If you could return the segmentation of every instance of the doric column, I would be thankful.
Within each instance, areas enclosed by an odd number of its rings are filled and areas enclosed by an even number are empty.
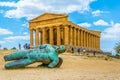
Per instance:
[[[98,38],[99,44],[98,48],[100,49],[100,37]]]
[[[81,43],[81,47],[83,47],[83,30],[81,30],[81,41],[80,39]]]
[[[96,49],[98,49],[98,36],[96,36]]]
[[[57,45],[61,45],[61,41],[60,30],[60,26],[57,26]]]
[[[74,46],[74,27],[72,27],[72,46]]]
[[[36,29],[36,46],[40,45],[39,44],[39,29]]]
[[[93,44],[92,46],[94,49],[94,35],[92,35],[92,40]]]
[[[30,29],[30,46],[33,46],[33,31],[34,30]]]
[[[78,39],[78,46],[80,46],[80,30],[78,28],[78,37],[77,35]]]
[[[87,43],[86,32],[85,30],[84,39],[84,46],[87,47],[86,45]]]
[[[86,34],[86,48],[87,46],[87,40],[88,42],[87,38],[88,40],[87,35],[87,31]]]
[[[50,44],[54,45],[52,44],[54,43],[53,40],[53,28],[51,27],[48,29],[50,30],[49,33],[50,38],[49,39]]]
[[[86,32],[86,46],[88,49],[88,32]]]
[[[97,49],[97,36],[95,36],[95,49]]]
[[[79,31],[79,46],[81,46],[81,28]]]
[[[92,42],[91,46],[92,44],[92,49],[94,44],[93,37],[93,33],[91,36]]]
[[[87,47],[87,32],[85,32],[85,47]]]
[[[95,48],[95,36],[93,34],[93,48]]]
[[[64,33],[65,37],[64,36],[65,40],[65,44],[64,42],[65,46],[68,46],[69,44],[69,39],[68,41],[69,37],[68,39],[69,35],[69,29],[67,25],[65,27],[64,25],[64,29],[65,33],[64,31],[65,35]]]
[[[89,37],[89,47],[92,48],[92,37],[90,32]]]
[[[46,43],[46,39],[44,38],[46,37],[45,34],[45,28],[42,28],[42,44],[45,44]]]
[[[93,42],[94,46],[93,46],[95,49],[95,34],[93,37],[94,41]]]
[[[88,33],[88,48],[90,48],[90,33]]]
[[[74,46],[76,46],[76,28],[74,28]]]
[[[100,49],[100,37],[98,37],[98,49]]]
[[[84,48],[84,31],[82,31],[83,35],[82,36],[83,40],[82,38],[82,45]]]
[[[76,46],[78,46],[78,29],[76,29]]]
[[[91,36],[91,46],[93,49],[93,33]]]
[[[85,31],[83,31],[83,47],[85,47]]]
[[[88,49],[89,47],[89,32],[88,34]]]
[[[98,36],[96,36],[96,49],[98,49]]]
[[[70,46],[74,45],[73,44],[72,37],[73,36],[72,33],[72,27],[70,25]]]
[[[42,43],[42,29],[40,32],[40,46]]]

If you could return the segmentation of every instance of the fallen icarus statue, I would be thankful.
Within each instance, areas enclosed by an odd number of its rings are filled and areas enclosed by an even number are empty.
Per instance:
[[[42,65],[45,66],[50,67],[48,68],[60,67],[63,61],[62,58],[58,57],[58,55],[64,52],[65,52],[66,48],[64,45],[56,46],[54,46],[50,44],[42,44],[44,45],[40,45],[39,47],[34,47],[33,49],[20,51],[14,52],[12,54],[6,55],[4,56],[4,60],[6,61],[10,61],[14,60],[16,61],[6,63],[5,66],[6,69],[19,68],[24,67],[30,64],[37,62],[42,62]]]

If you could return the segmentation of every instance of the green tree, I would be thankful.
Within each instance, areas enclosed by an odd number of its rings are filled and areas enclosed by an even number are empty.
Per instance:
[[[12,47],[14,48],[11,48],[11,50],[16,50],[16,47]]]
[[[120,42],[118,42],[117,44],[116,42],[115,50],[117,54],[120,54]]]

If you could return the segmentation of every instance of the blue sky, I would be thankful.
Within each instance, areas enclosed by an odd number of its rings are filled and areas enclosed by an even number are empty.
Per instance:
[[[15,47],[19,48],[18,47],[19,42],[21,44],[29,43],[29,28],[28,21],[33,18],[37,16],[46,12],[59,13],[65,13],[69,15],[69,20],[76,24],[81,25],[86,28],[92,30],[96,30],[101,31],[101,49],[104,51],[108,51],[112,52],[114,51],[113,49],[116,43],[120,41],[120,35],[119,37],[120,31],[120,15],[119,17],[120,11],[120,0],[0,0],[0,44],[2,45],[2,49],[4,47],[10,48]]]

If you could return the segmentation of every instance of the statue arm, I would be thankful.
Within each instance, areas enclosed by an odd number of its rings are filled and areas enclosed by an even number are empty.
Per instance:
[[[20,59],[26,57],[28,53],[29,53],[33,50],[24,50],[22,51],[17,51],[10,54],[4,56],[4,60],[7,61]]]
[[[48,66],[49,68],[53,68],[58,64],[59,60],[60,59],[56,59],[52,61]]]
[[[58,56],[56,54],[50,57],[50,58],[52,62],[48,65],[49,68],[53,68],[58,64],[59,60]]]
[[[43,49],[47,47],[48,44],[42,44],[44,45],[40,45],[39,48],[39,49]]]

